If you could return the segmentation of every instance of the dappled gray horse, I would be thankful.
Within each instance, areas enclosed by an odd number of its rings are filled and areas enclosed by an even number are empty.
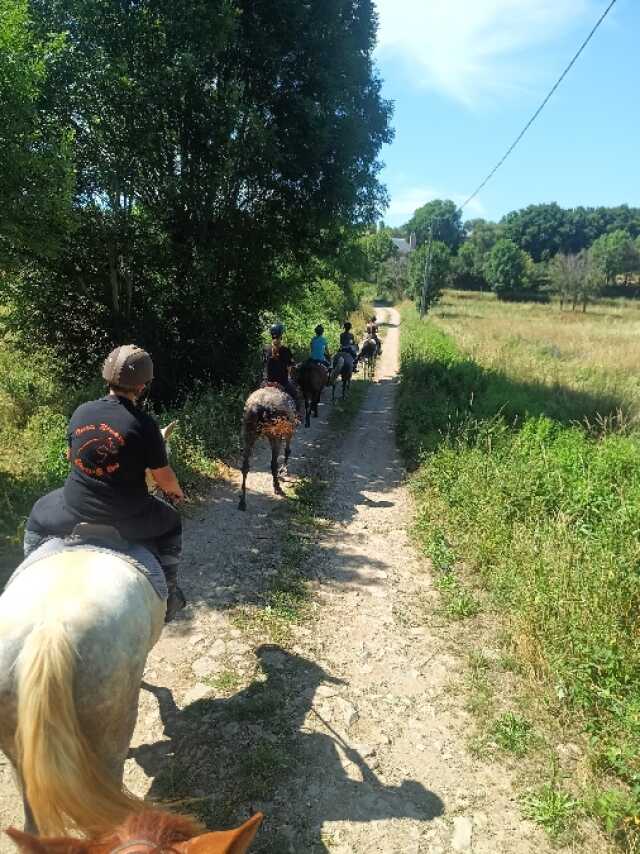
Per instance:
[[[246,511],[246,483],[254,447],[258,438],[265,437],[271,446],[271,467],[274,492],[279,495],[284,495],[279,482],[279,468],[278,461],[283,442],[285,446],[283,467],[285,471],[290,455],[290,443],[298,422],[295,401],[277,385],[268,385],[253,392],[246,401],[243,416],[243,442],[244,446],[242,468],[242,489],[238,509]]]
[[[337,369],[342,382],[342,398],[344,400],[349,389],[354,369],[354,360],[352,354],[347,351],[340,351],[334,358],[334,371]],[[335,388],[337,376],[332,383],[332,401],[335,400]],[[340,362],[338,360],[340,356]]]
[[[25,565],[11,579],[0,599],[0,747],[13,764],[23,790],[26,831],[59,836],[70,828],[90,834],[111,828],[144,804],[124,791],[122,784],[123,769],[137,715],[140,684],[148,653],[161,634],[167,602],[154,588],[149,579],[120,553],[107,548],[95,549],[81,543]]]

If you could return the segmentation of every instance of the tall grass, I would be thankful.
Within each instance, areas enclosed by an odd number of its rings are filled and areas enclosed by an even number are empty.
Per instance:
[[[467,353],[442,329],[443,321],[421,322],[410,307],[403,314],[398,434],[402,449],[416,470],[413,482],[418,508],[416,532],[427,553],[434,542],[446,542],[456,558],[474,571],[506,618],[515,651],[531,673],[546,689],[551,702],[573,714],[589,735],[594,772],[617,780],[619,788],[592,796],[590,810],[604,817],[612,830],[631,836],[640,810],[640,436],[632,424],[612,417],[624,405],[631,411],[636,403],[622,376],[599,365],[602,388],[590,373],[589,386],[567,370],[564,385],[532,370],[518,355],[496,359],[496,336],[506,338],[522,320],[520,307],[512,306],[503,326],[489,313],[487,325],[494,330],[493,342],[477,308],[473,348],[470,319],[461,332]],[[527,339],[530,346],[541,346],[541,335]],[[471,358],[468,351],[495,358]],[[627,390],[626,400],[619,399],[622,386]]]

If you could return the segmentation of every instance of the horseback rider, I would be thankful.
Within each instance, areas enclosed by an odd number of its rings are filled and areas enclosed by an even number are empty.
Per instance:
[[[380,355],[382,351],[381,341],[378,334],[379,331],[376,316],[374,315],[366,325],[366,330],[367,336],[373,339],[376,343],[377,350],[377,354]]]
[[[24,539],[25,557],[50,537],[68,537],[80,522],[97,523],[114,527],[125,541],[144,543],[156,554],[166,577],[168,593],[165,621],[169,622],[187,602],[177,582],[179,562],[182,548],[182,526],[180,514],[169,502],[148,494],[145,475],[148,468],[157,485],[173,503],[184,501],[184,495],[175,473],[169,464],[164,440],[156,421],[136,405],[154,377],[153,363],[148,353],[134,345],[123,345],[114,349],[104,363],[102,375],[108,386],[108,393],[99,399],[82,404],[72,414],[67,431],[67,457],[71,464],[71,469],[63,487],[40,498],[33,507],[26,524]]]
[[[351,331],[352,327],[351,323],[347,321],[343,325],[344,330],[340,336],[340,349],[345,352],[351,355],[353,359],[353,371],[358,372],[358,351],[355,337]]]
[[[328,348],[328,343],[324,335],[324,329],[322,325],[315,326],[315,336],[311,339],[310,348],[310,357],[312,361],[323,365],[329,371],[331,368],[331,357]]]
[[[277,383],[294,400],[297,412],[300,417],[303,411],[303,403],[297,385],[291,380],[290,371],[295,362],[290,349],[281,343],[284,332],[284,324],[276,323],[269,328],[272,341],[271,345],[266,347],[263,352],[264,374],[267,383]]]

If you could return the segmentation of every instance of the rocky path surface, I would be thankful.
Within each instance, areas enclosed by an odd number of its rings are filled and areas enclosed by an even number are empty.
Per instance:
[[[293,629],[285,645],[257,644],[255,620],[250,630],[238,616],[238,606],[257,604],[285,558],[290,525],[283,502],[272,496],[266,449],[261,452],[250,477],[247,513],[237,512],[237,480],[220,484],[208,501],[192,513],[187,525],[184,585],[191,601],[187,614],[167,629],[149,658],[136,733],[126,772],[127,784],[137,793],[180,803],[183,811],[197,811],[212,826],[244,818],[253,809],[262,809],[267,816],[254,850],[273,854],[329,852],[336,854],[446,854],[450,852],[538,854],[553,850],[543,834],[520,816],[511,779],[503,766],[472,760],[465,747],[470,725],[460,692],[454,690],[465,666],[447,637],[427,626],[424,613],[435,608],[437,599],[426,564],[415,552],[407,534],[412,509],[394,439],[394,406],[398,366],[398,314],[387,309],[388,332],[377,375],[347,436],[338,441],[326,426],[326,406],[311,430],[297,432],[291,469],[295,473],[321,464],[332,477],[324,511],[328,521],[305,554],[315,593],[314,617]],[[21,822],[21,808],[5,765],[0,768],[0,817]]]

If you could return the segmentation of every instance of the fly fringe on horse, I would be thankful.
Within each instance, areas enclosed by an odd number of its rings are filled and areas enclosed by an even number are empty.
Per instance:
[[[36,627],[26,640],[17,662],[18,688],[18,720],[16,734],[17,767],[23,783],[25,793],[41,835],[62,835],[71,827],[93,836],[121,823],[129,813],[143,810],[145,803],[125,791],[107,773],[92,750],[80,728],[73,696],[76,654],[64,625],[59,622],[49,622]]]

